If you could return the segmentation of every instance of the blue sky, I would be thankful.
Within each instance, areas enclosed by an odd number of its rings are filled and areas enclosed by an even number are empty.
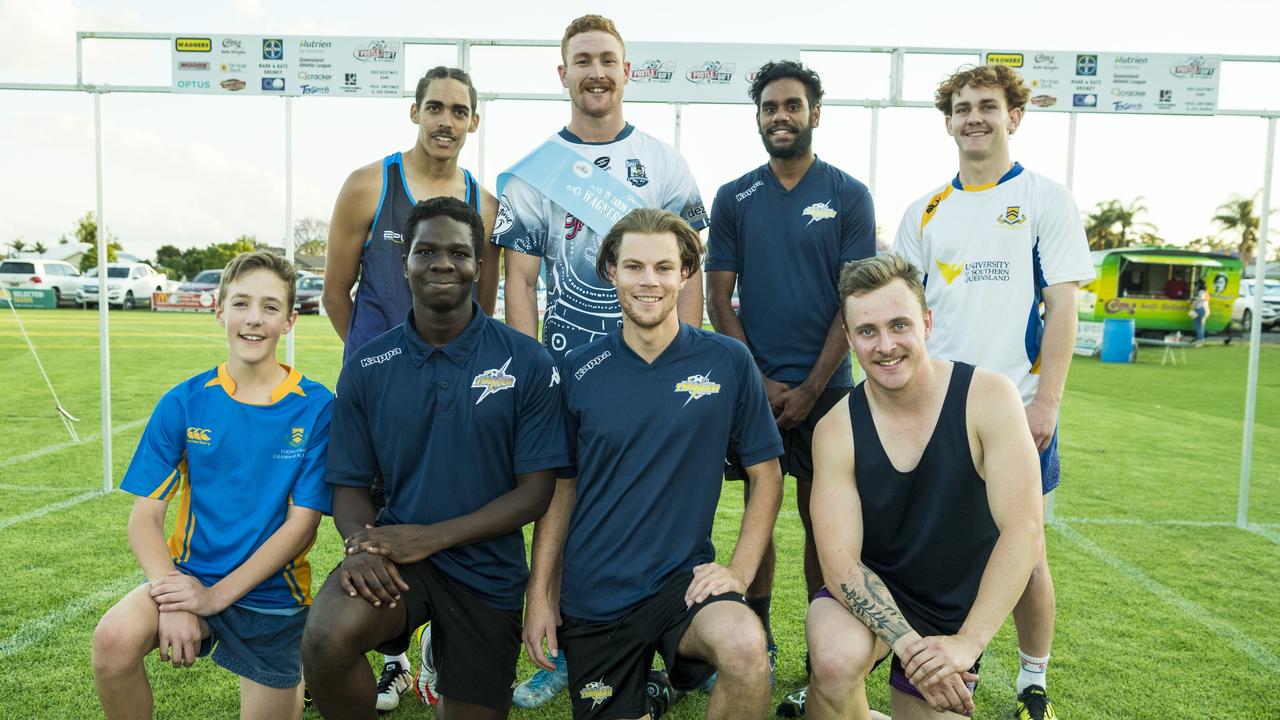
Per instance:
[[[586,11],[613,16],[627,40],[997,48],[1276,55],[1280,4],[1262,1],[1180,5],[1141,2],[1013,3],[1004,6],[927,2],[863,4],[841,3],[688,2],[675,5],[500,2],[453,4],[410,2],[101,2],[0,0],[0,81],[74,83],[75,31],[105,31],[558,39],[567,20]],[[226,98],[117,94],[103,97],[106,223],[132,253],[149,257],[160,244],[201,245],[247,233],[277,243],[284,233],[284,112],[280,98]],[[1266,123],[1259,118],[1083,117],[1079,121],[1074,195],[1085,210],[1103,199],[1145,197],[1149,220],[1174,243],[1210,233],[1213,210],[1233,193],[1253,194],[1262,186]],[[54,241],[94,204],[93,101],[85,94],[0,91],[0,154],[8,171],[0,176],[0,244],[20,235],[29,241]],[[303,98],[294,101],[294,217],[329,217],[339,187],[350,170],[413,144],[407,100]],[[896,109],[881,112],[875,201],[879,223],[891,238],[906,205],[955,173],[955,151],[936,110]],[[683,150],[708,201],[718,186],[765,160],[748,106],[703,106],[684,111]],[[485,183],[568,120],[565,103],[496,102],[482,118],[487,134]],[[86,81],[167,84],[169,77],[167,43],[98,42],[85,44]],[[481,90],[556,90],[555,51],[477,52],[472,71]],[[818,154],[861,179],[868,175],[870,116],[868,110],[828,107],[814,139]],[[1040,112],[1030,115],[1014,140],[1014,159],[1059,181],[1066,179],[1067,116]],[[1280,63],[1266,68],[1224,67],[1221,106],[1280,108]],[[669,106],[630,104],[627,119],[661,138],[672,140],[673,112]],[[921,100],[954,60],[908,64],[908,95]],[[451,58],[451,54],[418,49],[407,54],[407,75]],[[831,91],[868,84],[833,65],[820,68]],[[474,135],[463,152],[463,165],[478,170],[478,143]]]

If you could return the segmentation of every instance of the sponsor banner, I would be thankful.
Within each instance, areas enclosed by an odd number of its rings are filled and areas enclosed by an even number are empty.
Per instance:
[[[212,292],[202,291],[177,291],[173,292],[156,292],[152,293],[151,308],[156,311],[173,312],[215,312],[215,297]]]
[[[11,306],[21,309],[56,309],[56,297],[53,290],[38,289],[6,288],[0,287],[0,308],[7,308]]]
[[[986,63],[1010,66],[1021,74],[1031,91],[1029,106],[1034,109],[1090,113],[1211,115],[1216,112],[1220,82],[1221,56],[1208,54],[1157,54],[1056,51],[990,51],[983,54]]]
[[[172,38],[172,91],[177,93],[228,95],[330,96],[363,97],[402,97],[404,81],[404,49],[402,41],[388,38],[234,35],[183,35]]]
[[[745,104],[752,103],[747,92],[759,68],[770,60],[800,60],[800,46],[702,43],[670,43],[636,42],[627,44],[627,53],[631,66],[631,78],[625,91],[625,98],[633,100],[668,102],[699,102]]]

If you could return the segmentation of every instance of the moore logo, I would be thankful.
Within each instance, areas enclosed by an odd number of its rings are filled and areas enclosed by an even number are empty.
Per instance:
[[[211,81],[207,80],[180,80],[177,84],[178,89],[210,89],[211,85]]]
[[[603,353],[597,356],[576,371],[574,377],[580,380],[586,374],[612,355],[609,351],[604,351]]]
[[[385,363],[394,357],[401,354],[401,349],[397,347],[379,355],[370,357],[362,358],[360,361],[361,367],[368,367],[372,365]]]

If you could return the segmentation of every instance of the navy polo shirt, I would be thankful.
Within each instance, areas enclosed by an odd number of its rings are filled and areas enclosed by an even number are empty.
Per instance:
[[[363,345],[342,368],[334,407],[326,480],[333,485],[369,487],[377,471],[385,478],[387,506],[378,514],[377,524],[431,524],[470,513],[517,487],[514,475],[568,466],[569,456],[558,375],[547,351],[536,341],[484,315],[473,301],[473,318],[460,335],[442,349],[427,344],[414,329],[412,309],[406,322]],[[523,534],[517,529],[505,535],[440,551],[430,557],[441,570],[497,609],[519,609],[528,575]]]
[[[804,381],[818,359],[832,323],[840,309],[837,288],[840,270],[845,263],[875,255],[875,220],[872,199],[865,185],[833,166],[817,159],[793,189],[786,191],[766,164],[723,186],[718,190],[712,210],[705,271],[734,271],[738,276],[741,320],[751,351],[761,370],[768,378],[794,386]],[[828,387],[849,387],[853,383],[847,355],[828,383]]]
[[[626,346],[619,330],[570,352],[561,366],[574,466],[568,471],[577,475],[577,497],[564,552],[561,607],[566,615],[589,620],[613,620],[657,593],[669,576],[715,559],[711,532],[722,485],[725,448],[734,443],[747,467],[779,456],[784,451],[760,376],[746,347],[737,340],[682,324],[677,337],[651,365]]]

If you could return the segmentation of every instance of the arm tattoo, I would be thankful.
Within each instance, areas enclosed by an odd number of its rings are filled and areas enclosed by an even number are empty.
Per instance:
[[[876,635],[891,647],[904,635],[911,632],[911,628],[901,613],[884,583],[874,572],[859,563],[859,567],[863,575],[863,582],[855,587],[845,583],[840,584],[846,607]]]

